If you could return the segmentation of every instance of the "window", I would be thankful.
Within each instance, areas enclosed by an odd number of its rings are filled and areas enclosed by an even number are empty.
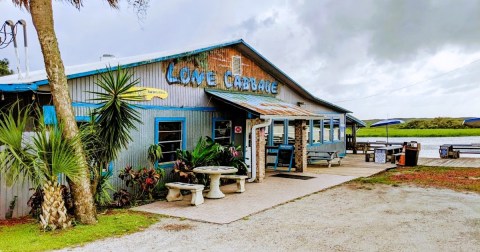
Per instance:
[[[232,59],[232,73],[234,76],[238,75],[242,75],[241,58],[241,56],[233,56]]]
[[[324,142],[329,142],[331,141],[330,132],[331,127],[330,123],[330,119],[327,119],[322,122],[324,122],[323,125],[323,138]]]
[[[288,123],[288,138],[287,143],[290,145],[294,145],[295,143],[295,121],[293,120],[289,120]]]
[[[176,160],[176,149],[184,149],[185,138],[184,133],[184,125],[185,121],[183,118],[177,119],[172,118],[170,119],[156,119],[156,138],[157,142],[162,148],[163,156],[160,160],[160,162],[167,162]]]
[[[339,119],[334,119],[333,122],[333,141],[339,141],[340,139],[340,128],[339,121],[340,123]]]
[[[222,145],[227,145],[231,143],[232,129],[232,122],[229,120],[214,120],[214,133],[213,137],[214,141]]]
[[[312,123],[312,144],[319,143],[321,143],[322,139],[322,132],[321,125],[322,121],[320,120],[313,120]]]
[[[273,124],[273,145],[276,146],[281,145],[279,144],[284,144],[284,140],[285,128],[284,121],[274,121]]]

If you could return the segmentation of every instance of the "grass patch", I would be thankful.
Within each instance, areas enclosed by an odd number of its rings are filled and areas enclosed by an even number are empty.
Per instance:
[[[480,128],[458,129],[403,129],[395,128],[395,126],[390,126],[388,130],[389,132],[389,137],[447,137],[470,136],[480,136]],[[385,127],[376,127],[374,128],[362,128],[357,131],[357,137],[386,137],[386,131]]]
[[[142,230],[154,223],[157,222],[160,217],[156,215],[130,211],[126,210],[114,210],[107,214],[98,214],[98,223],[95,225],[78,225],[72,228],[65,230],[49,232],[45,232],[41,231],[38,224],[33,222],[9,226],[0,226],[0,235],[1,239],[0,246],[0,251],[39,251],[50,250],[85,244],[85,243],[108,237],[124,235]]]
[[[416,167],[392,169],[367,178],[360,178],[353,181],[353,183],[368,184],[385,184],[394,186],[398,186],[400,184],[411,184],[428,187],[445,188],[460,191],[464,191],[480,193],[480,168],[463,168],[441,167],[436,167],[416,166]]]

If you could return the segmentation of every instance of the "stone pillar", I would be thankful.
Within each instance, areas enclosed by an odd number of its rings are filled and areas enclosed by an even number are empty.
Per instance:
[[[257,130],[256,135],[257,139],[256,140],[256,161],[257,175],[256,182],[260,183],[264,181],[265,176],[266,164],[265,156],[266,147],[265,149],[266,144],[265,137],[265,128],[261,128]]]
[[[262,183],[265,177],[265,168],[266,170],[265,163],[266,165],[265,155],[266,147],[265,149],[266,144],[265,137],[265,128],[260,128],[255,132],[251,132],[251,134],[256,134],[256,153],[251,154],[256,156],[256,178],[255,182]],[[264,122],[263,120],[257,119],[253,119],[249,121],[251,122],[251,126],[252,127],[259,124]]]
[[[306,121],[304,120],[295,120],[295,147],[294,151],[295,159],[296,172],[302,172],[306,171],[307,165],[307,128]]]

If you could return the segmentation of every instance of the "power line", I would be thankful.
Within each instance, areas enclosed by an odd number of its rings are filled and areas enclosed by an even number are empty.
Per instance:
[[[391,90],[389,91],[392,92],[397,91],[402,89],[414,86],[427,82],[429,82],[435,79],[445,76],[462,69],[468,67],[473,64],[479,62],[480,62],[480,58],[479,58],[462,66],[440,74],[431,78],[417,82]],[[363,97],[352,99],[342,100],[338,101],[334,101],[334,103],[339,103],[353,101],[366,99],[377,96],[384,95],[385,91],[384,92],[380,92],[375,94]]]

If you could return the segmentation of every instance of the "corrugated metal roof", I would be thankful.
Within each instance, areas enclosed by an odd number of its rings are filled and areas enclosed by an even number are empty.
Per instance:
[[[357,118],[350,114],[347,114],[346,116],[347,120],[347,124],[349,121],[357,124],[357,126],[362,127],[366,127],[366,123],[363,121]]]
[[[315,102],[322,104],[335,110],[341,112],[349,113],[350,111],[314,96],[277,67],[242,39],[236,39],[238,40],[228,41],[211,45],[199,46],[169,51],[148,54],[122,58],[111,58],[105,61],[101,61],[75,66],[65,66],[65,71],[68,79],[73,79],[105,72],[108,70],[108,65],[115,69],[118,65],[124,68],[128,68],[167,60],[196,54],[224,47],[235,45],[251,56],[261,62],[257,62],[270,71],[273,71],[274,76],[281,77],[287,82],[286,84],[295,89]],[[18,74],[0,77],[0,90],[7,92],[18,92],[32,90],[38,90],[38,86],[49,84],[48,83],[46,72],[43,68],[43,70],[34,71],[30,72],[28,78],[18,79]]]
[[[205,89],[206,93],[213,95],[223,101],[231,104],[239,106],[252,112],[260,115],[269,116],[282,116],[287,117],[291,116],[295,117],[321,117],[321,115],[311,112],[293,104],[288,103],[274,97],[268,96],[249,94],[244,93],[232,92],[221,91],[217,90]]]
[[[106,60],[99,61],[86,64],[71,66],[65,66],[65,71],[68,79],[77,78],[96,74],[108,71],[108,66],[111,66],[114,70],[119,65],[126,68],[157,62],[187,56],[219,48],[237,44],[244,43],[242,39],[201,46],[197,46],[193,47],[174,50],[140,55],[129,57],[117,58],[113,57]],[[0,77],[0,85],[32,85],[30,84],[43,85],[48,84],[47,75],[45,69],[30,72],[28,78],[26,77],[19,79],[17,74]]]

